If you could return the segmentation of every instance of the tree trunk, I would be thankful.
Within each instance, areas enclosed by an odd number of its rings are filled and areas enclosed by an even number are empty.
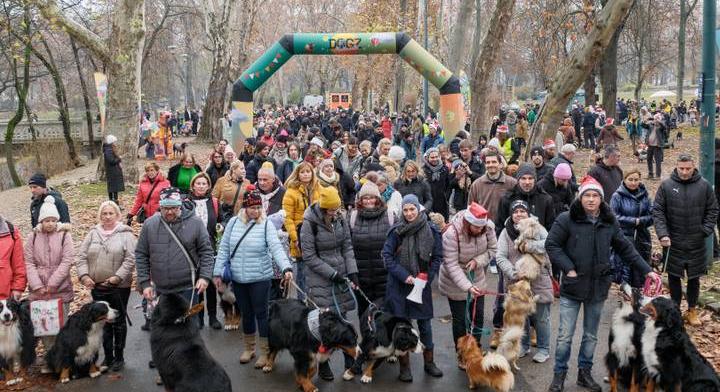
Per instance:
[[[622,28],[618,28],[612,38],[600,63],[600,76],[602,91],[602,104],[608,118],[616,118],[617,83],[617,60],[618,44],[619,38]]]
[[[688,3],[687,0],[680,0],[680,11],[678,35],[678,52],[677,75],[677,89],[676,87],[677,103],[683,100],[684,89],[685,67],[686,41],[686,36],[687,22],[698,2],[697,0],[693,0],[692,3]]]
[[[618,27],[626,17],[634,0],[610,0],[597,16],[591,29],[588,33],[583,43],[575,48],[566,65],[558,70],[537,120],[533,126],[530,139],[527,145],[534,145],[543,138],[554,138],[560,124],[569,101],[600,59]]]
[[[82,70],[80,62],[79,51],[74,39],[71,36],[70,41],[76,65],[85,107],[85,114],[88,133],[88,140],[90,155],[90,159],[95,159],[95,145],[92,114],[89,96],[86,82]]]
[[[481,46],[482,26],[482,15],[481,11],[482,7],[482,0],[476,0],[475,5],[475,28],[474,32],[471,52],[471,56],[470,67],[474,67],[477,62],[477,59],[479,55]]]
[[[596,73],[595,69],[592,69],[587,77],[583,82],[583,89],[585,92],[585,105],[596,105],[596,83],[595,81]]]
[[[23,184],[17,172],[13,152],[13,146],[14,130],[23,117],[30,80],[30,67],[31,43],[28,41],[25,46],[23,60],[23,78],[21,83],[17,73],[17,61],[13,58],[11,66],[13,67],[12,71],[15,80],[14,82],[18,100],[18,106],[14,115],[9,121],[5,132],[4,143],[4,151],[9,173],[14,185],[17,187]],[[27,9],[23,20],[25,33],[28,39],[30,36],[30,19]]]
[[[458,7],[457,21],[453,29],[452,36],[449,46],[449,51],[447,63],[448,67],[456,76],[460,70],[464,68],[464,59],[467,54],[465,43],[469,27],[469,23],[474,4],[474,0],[462,0],[459,9]]]
[[[490,82],[494,73],[495,68],[500,56],[502,47],[506,33],[510,24],[516,0],[497,0],[496,6],[493,14],[487,34],[483,42],[481,54],[477,63],[473,64],[474,68],[471,85],[472,98],[472,140],[476,140],[482,132],[486,131],[488,127],[486,102],[491,90]]]
[[[395,80],[394,103],[394,111],[398,113],[404,109],[404,94],[405,74],[404,61],[399,56],[395,56]],[[399,28],[398,31],[404,32],[406,28],[407,0],[400,0]]]

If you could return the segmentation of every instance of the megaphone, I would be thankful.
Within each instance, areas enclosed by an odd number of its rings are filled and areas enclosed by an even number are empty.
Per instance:
[[[412,290],[406,298],[411,301],[422,305],[422,294],[425,287],[427,283],[427,273],[419,273],[417,277],[414,278],[414,285]]]

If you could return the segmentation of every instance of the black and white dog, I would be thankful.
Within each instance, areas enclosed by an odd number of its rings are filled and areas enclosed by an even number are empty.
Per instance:
[[[413,328],[409,319],[397,317],[383,311],[376,307],[369,307],[360,318],[360,328],[362,340],[360,345],[361,351],[352,368],[346,370],[342,377],[347,380],[354,378],[356,372],[362,371],[361,383],[372,383],[373,371],[381,365],[384,359],[389,359],[402,356],[412,352],[421,353],[424,347],[419,339],[419,332]],[[363,372],[362,367],[366,362],[366,366]]]
[[[640,386],[644,384],[642,348],[642,336],[645,324],[646,316],[639,312],[643,302],[643,296],[640,290],[636,288],[632,288],[626,284],[621,285],[622,306],[614,312],[613,318],[609,336],[609,350],[605,358],[606,367],[609,373],[610,392],[618,392],[618,384],[634,392],[640,390]]]
[[[119,313],[104,301],[96,301],[84,305],[81,309],[71,315],[58,334],[54,346],[47,352],[47,363],[54,372],[59,375],[60,383],[68,383],[70,379],[88,375],[92,378],[100,376],[101,372],[97,364],[99,350],[102,346],[103,326],[108,322],[113,322]]]
[[[37,340],[34,336],[34,328],[31,320],[28,301],[18,302],[11,299],[6,300],[0,300],[0,369],[3,373],[5,384],[10,387],[23,381],[27,370],[34,362],[36,357],[36,344]]]

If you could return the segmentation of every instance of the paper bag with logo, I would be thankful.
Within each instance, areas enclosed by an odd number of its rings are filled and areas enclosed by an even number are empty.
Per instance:
[[[62,299],[52,299],[48,300],[37,300],[30,303],[30,314],[34,329],[34,333],[36,337],[45,336],[54,336],[58,334],[63,325],[63,318],[64,320]]]

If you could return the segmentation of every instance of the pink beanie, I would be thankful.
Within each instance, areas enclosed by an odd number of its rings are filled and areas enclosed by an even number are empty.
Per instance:
[[[572,175],[572,172],[570,166],[566,163],[560,163],[555,169],[553,175],[555,178],[563,180],[567,180],[571,179]]]

